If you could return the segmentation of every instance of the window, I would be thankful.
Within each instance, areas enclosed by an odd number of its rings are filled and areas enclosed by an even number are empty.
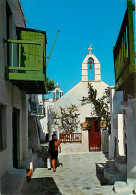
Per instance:
[[[0,151],[4,150],[5,148],[6,150],[7,144],[7,139],[6,124],[6,106],[4,106],[0,104]]]

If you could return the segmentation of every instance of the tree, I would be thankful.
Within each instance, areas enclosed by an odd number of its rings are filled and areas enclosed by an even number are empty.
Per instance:
[[[92,103],[94,106],[92,113],[96,116],[102,118],[100,119],[106,122],[106,129],[107,127],[110,132],[111,121],[111,117],[109,109],[109,107],[110,99],[109,92],[106,88],[104,94],[101,98],[98,98],[97,100],[97,91],[95,88],[94,90],[92,86],[89,82],[88,86],[89,90],[88,91],[88,97],[83,97],[83,99],[81,100],[83,104],[90,103]]]
[[[55,89],[54,82],[55,81],[48,79],[50,78],[46,78],[46,80],[47,92],[50,93],[50,91],[54,90]]]
[[[59,117],[56,113],[54,116],[54,118],[59,119],[60,119],[60,123],[59,127],[60,131],[64,132],[62,133],[67,133],[67,132],[69,133],[76,132],[78,128],[78,125],[80,121],[79,122],[78,117],[79,115],[77,106],[72,104],[71,106],[64,108],[60,107],[60,111],[61,115]]]

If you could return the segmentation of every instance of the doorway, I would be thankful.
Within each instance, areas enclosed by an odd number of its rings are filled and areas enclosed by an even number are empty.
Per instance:
[[[100,118],[86,118],[86,120],[88,124],[88,128],[89,142],[89,151],[101,151],[101,138],[100,123]]]
[[[13,162],[13,166],[14,168],[18,168],[20,161],[20,124],[19,126],[20,122],[19,124],[20,116],[20,110],[19,110],[15,108],[13,108],[12,119],[12,136],[13,134],[12,142],[12,146]]]

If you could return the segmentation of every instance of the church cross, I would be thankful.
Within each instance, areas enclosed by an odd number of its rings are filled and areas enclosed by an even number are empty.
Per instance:
[[[93,48],[91,47],[93,46],[89,46],[88,51],[89,49],[89,54],[92,54],[92,52],[91,52]]]

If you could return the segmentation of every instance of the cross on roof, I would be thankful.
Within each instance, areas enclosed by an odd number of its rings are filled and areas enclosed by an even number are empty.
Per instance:
[[[91,47],[93,46],[89,46],[88,51],[89,49],[89,54],[92,54],[92,52],[91,52],[93,48]]]

